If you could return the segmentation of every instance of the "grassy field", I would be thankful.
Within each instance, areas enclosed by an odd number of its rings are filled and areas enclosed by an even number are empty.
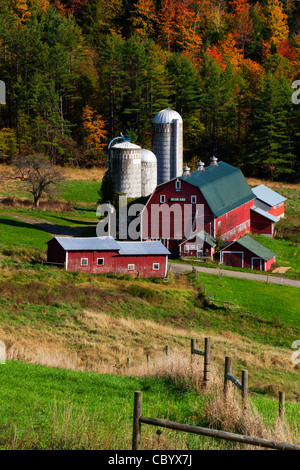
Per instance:
[[[69,179],[61,188],[60,201],[71,209],[57,211],[51,206],[38,210],[26,207],[7,207],[0,204],[0,339],[5,341],[9,361],[2,367],[0,377],[0,394],[3,410],[0,419],[0,444],[1,448],[74,449],[85,448],[112,449],[130,449],[133,394],[136,389],[143,389],[145,408],[152,416],[257,435],[271,436],[273,432],[258,424],[259,419],[245,421],[234,405],[225,409],[223,401],[218,400],[215,387],[222,389],[224,357],[230,355],[233,359],[233,373],[240,378],[242,369],[249,370],[249,384],[252,403],[275,432],[272,436],[280,440],[295,440],[300,428],[300,370],[291,361],[291,343],[300,338],[299,305],[299,288],[201,274],[198,281],[192,274],[176,278],[171,274],[168,281],[133,279],[129,276],[99,275],[68,272],[40,264],[45,255],[46,242],[53,237],[35,224],[46,222],[66,229],[83,229],[88,237],[96,224],[95,213],[102,170],[65,170]],[[298,187],[281,187],[279,192],[289,195],[286,224],[279,231],[287,240],[256,238],[277,254],[278,265],[292,266],[288,272],[291,277],[299,276],[300,258],[296,240],[299,208]],[[154,428],[145,428],[143,447],[157,449],[223,448],[218,443],[166,431],[158,438]],[[200,350],[205,336],[210,336],[212,341],[212,389],[206,396],[199,387],[203,359],[198,359],[191,367],[190,338],[196,338]],[[276,421],[279,389],[287,394],[287,421],[294,430],[291,434],[279,430]],[[0,199],[5,197],[28,198],[21,185],[8,183],[0,188]],[[217,299],[231,302],[230,309],[207,298],[207,291]],[[170,347],[170,359],[163,353],[166,345]],[[146,353],[150,355],[150,362],[146,362]]]
[[[0,386],[0,397],[2,405],[0,420],[0,448],[5,449],[80,449],[131,449],[133,405],[134,391],[139,390],[143,391],[143,415],[196,425],[208,426],[207,418],[212,411],[211,404],[214,399],[212,392],[199,395],[190,388],[168,378],[137,377],[91,373],[49,368],[16,361],[8,361],[5,365],[1,365]],[[165,430],[158,436],[154,427],[142,426],[142,449],[201,449],[232,448],[232,444],[212,440],[188,434]],[[262,418],[274,429],[276,421],[277,412],[274,401],[263,398],[251,400]],[[300,422],[299,409],[295,404],[288,404],[286,408],[286,422],[294,431],[294,436],[300,431],[296,421]],[[256,425],[256,431],[270,438],[271,430],[266,427],[262,430]],[[248,423],[236,422],[230,426],[243,428]],[[222,422],[214,423],[222,429]]]

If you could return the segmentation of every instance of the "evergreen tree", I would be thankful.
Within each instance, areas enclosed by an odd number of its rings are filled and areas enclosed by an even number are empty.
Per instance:
[[[270,73],[267,78],[264,86],[254,102],[254,116],[251,137],[252,154],[250,154],[251,160],[251,164],[255,166],[255,174],[264,173],[268,177],[272,178],[284,177],[294,172],[296,156],[294,152],[294,148],[290,123],[290,118],[292,111],[291,88],[284,78],[277,79]]]

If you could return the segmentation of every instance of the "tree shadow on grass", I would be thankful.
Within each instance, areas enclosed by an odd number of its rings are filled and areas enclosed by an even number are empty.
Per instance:
[[[95,227],[88,226],[76,227],[71,227],[46,223],[41,223],[31,224],[11,218],[0,218],[0,230],[2,225],[7,226],[14,227],[17,229],[25,229],[36,230],[54,235],[55,236],[69,236],[73,237],[82,235],[83,236],[95,236]],[[18,236],[18,232],[14,235]],[[84,235],[87,233],[89,235]]]

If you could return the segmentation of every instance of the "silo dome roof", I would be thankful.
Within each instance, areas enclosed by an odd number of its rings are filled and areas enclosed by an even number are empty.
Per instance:
[[[179,120],[180,123],[183,123],[182,118],[179,113],[169,108],[167,108],[162,110],[157,113],[153,120],[153,123],[160,124],[167,124],[171,123],[175,120]]]
[[[142,149],[141,156],[141,157],[142,162],[152,163],[156,163],[157,160],[155,154],[149,150],[147,149]]]
[[[116,143],[116,144],[112,146],[112,148],[123,149],[141,149],[141,147],[132,143],[127,141],[123,141],[123,142]]]

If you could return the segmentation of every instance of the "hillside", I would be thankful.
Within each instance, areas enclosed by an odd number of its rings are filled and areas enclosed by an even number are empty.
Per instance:
[[[96,225],[95,212],[100,175],[96,169],[90,172],[68,169],[68,180],[61,189],[61,196],[55,201],[44,200],[45,207],[38,209],[28,207],[28,194],[18,182],[0,188],[0,198],[12,198],[10,205],[0,205],[0,337],[6,344],[8,363],[2,368],[0,396],[5,404],[0,422],[0,445],[4,448],[94,448],[103,449],[130,448],[133,394],[136,389],[142,389],[149,415],[169,418],[186,423],[217,427],[235,432],[243,431],[295,442],[299,428],[300,370],[291,360],[291,345],[300,336],[298,302],[300,293],[298,288],[201,274],[197,280],[192,273],[180,276],[169,275],[168,281],[66,272],[44,264],[46,243],[51,237],[52,230],[76,231],[89,235]],[[223,389],[224,356],[232,356],[234,376],[240,377],[243,369],[248,369],[251,402],[269,426],[242,421],[234,400],[227,413],[234,415],[234,419],[222,411],[224,407],[214,388],[204,395],[201,387],[202,359],[197,360],[191,369],[190,340],[195,337],[200,350],[207,335],[212,340],[212,382],[218,391]],[[167,449],[222,448],[223,445],[167,432],[159,439],[153,429],[145,428],[143,448]],[[300,270],[296,260],[299,252],[293,241],[264,239],[266,243],[274,243],[281,248],[279,264],[292,266],[294,276]],[[291,195],[287,203],[287,219],[294,229],[298,223],[298,186],[282,188]],[[286,419],[292,431],[280,431],[276,422],[278,411],[278,393],[281,389],[286,392]],[[230,308],[207,298],[206,292],[230,303]],[[124,431],[116,435],[115,426],[121,426]],[[165,345],[170,347],[170,357],[165,354]],[[295,252],[297,256],[292,263],[291,254]]]

